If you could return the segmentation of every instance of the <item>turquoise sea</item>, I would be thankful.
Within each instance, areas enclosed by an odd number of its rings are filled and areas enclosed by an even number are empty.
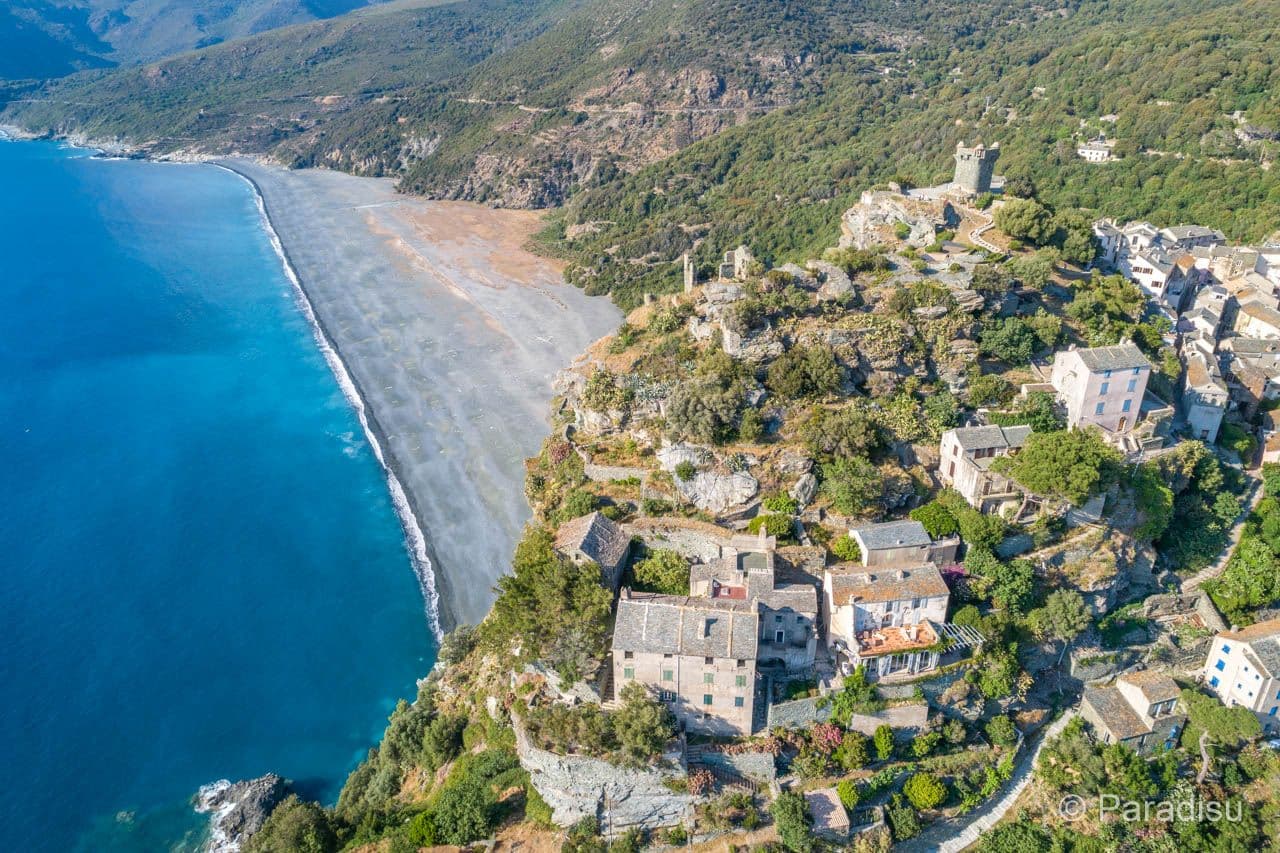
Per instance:
[[[191,811],[190,797],[205,783],[275,772],[295,780],[304,793],[332,803],[345,776],[377,739],[397,698],[412,697],[416,678],[427,673],[436,653],[422,596],[381,469],[311,332],[263,227],[251,188],[219,168],[102,160],[50,143],[0,144],[0,661],[0,851],[145,851],[189,849],[198,843],[208,819]]]

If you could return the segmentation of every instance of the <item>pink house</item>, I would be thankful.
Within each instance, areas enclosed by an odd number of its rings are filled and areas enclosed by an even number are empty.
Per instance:
[[[1068,425],[1072,428],[1096,426],[1111,435],[1126,434],[1138,421],[1152,365],[1134,343],[1126,340],[1117,345],[1084,349],[1072,348],[1056,353],[1050,382],[1067,410]]]

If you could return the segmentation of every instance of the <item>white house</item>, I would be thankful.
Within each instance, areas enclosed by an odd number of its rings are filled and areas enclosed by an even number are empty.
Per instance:
[[[1235,331],[1243,337],[1273,339],[1280,338],[1280,311],[1259,300],[1251,300],[1240,305],[1235,324]]]
[[[1183,415],[1192,436],[1210,444],[1214,443],[1230,398],[1229,390],[1215,359],[1198,348],[1192,347],[1184,351],[1186,368],[1184,390],[1182,398]]]
[[[872,679],[898,674],[913,674],[936,667],[949,598],[949,590],[937,567],[931,563],[900,567],[870,567],[846,563],[830,566],[825,570],[823,602],[828,644],[842,669],[847,672],[860,664]]]
[[[1243,706],[1255,712],[1268,732],[1280,732],[1280,619],[1274,619],[1237,630],[1220,633],[1214,638],[1204,669],[1204,678],[1207,686],[1228,706]]]
[[[1026,425],[1006,427],[989,425],[951,429],[942,435],[940,446],[939,476],[943,484],[958,491],[971,506],[983,512],[1007,502],[1021,498],[1021,491],[1012,480],[991,470],[991,463],[997,458],[1016,453],[1023,445],[1033,430]]]
[[[1118,345],[1083,349],[1073,347],[1056,353],[1051,374],[1051,383],[1067,411],[1068,425],[1072,428],[1096,426],[1109,435],[1123,434],[1131,430],[1140,417],[1141,406],[1152,369],[1151,363],[1132,342],[1125,341]]]
[[[1093,163],[1102,163],[1110,161],[1113,157],[1111,145],[1102,138],[1082,142],[1077,148],[1077,155],[1088,162]]]

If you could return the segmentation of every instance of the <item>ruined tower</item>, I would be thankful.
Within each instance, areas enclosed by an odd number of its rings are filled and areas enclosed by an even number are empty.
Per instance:
[[[957,187],[975,195],[980,195],[990,191],[995,164],[1000,154],[998,142],[988,148],[979,143],[973,147],[966,147],[963,141],[958,144],[955,154],[956,164],[954,182]]]
[[[686,252],[683,256],[683,267],[684,293],[691,293],[696,285],[696,269],[690,255]]]

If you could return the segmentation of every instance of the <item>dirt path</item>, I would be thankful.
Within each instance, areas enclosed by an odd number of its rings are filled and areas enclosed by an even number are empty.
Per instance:
[[[1182,582],[1181,587],[1183,594],[1199,588],[1203,583],[1219,576],[1225,569],[1243,533],[1245,521],[1255,508],[1263,493],[1260,480],[1254,479],[1241,512],[1233,524],[1228,541],[1215,563]]]

